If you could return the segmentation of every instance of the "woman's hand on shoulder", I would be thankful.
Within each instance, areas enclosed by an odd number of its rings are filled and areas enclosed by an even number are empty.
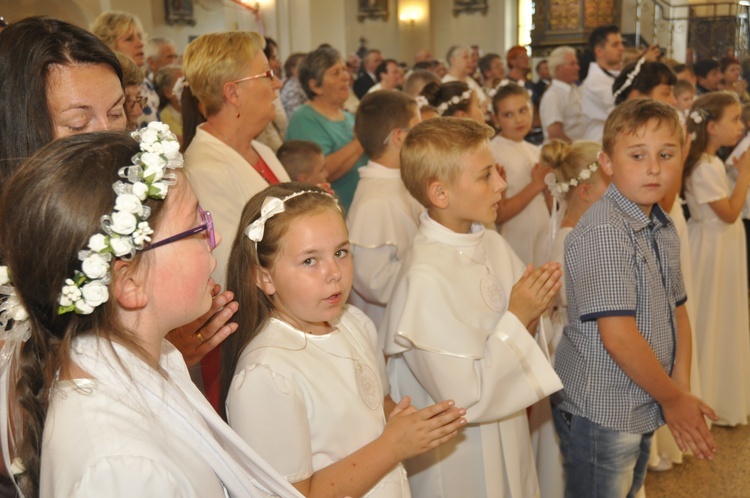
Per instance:
[[[238,303],[233,300],[234,294],[230,291],[221,292],[221,287],[217,284],[212,291],[212,306],[205,314],[193,321],[168,333],[166,338],[181,352],[188,367],[195,365],[209,352],[220,344],[237,329],[237,323],[228,323],[239,307]]]

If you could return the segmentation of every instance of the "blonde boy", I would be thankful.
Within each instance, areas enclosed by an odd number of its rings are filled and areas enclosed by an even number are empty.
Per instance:
[[[454,497],[534,497],[539,493],[525,408],[562,387],[545,354],[533,338],[538,318],[560,287],[559,264],[544,264],[538,269],[526,268],[497,231],[485,231],[483,224],[493,223],[504,186],[488,143],[493,129],[468,119],[442,118],[423,122],[410,130],[401,152],[402,179],[410,193],[427,208],[404,264],[381,327],[389,360],[388,371],[394,396],[410,395],[414,406],[427,406],[448,395],[467,410],[468,423],[460,438],[406,463],[414,498]],[[537,339],[544,345],[544,334],[539,332]]]
[[[689,447],[697,457],[711,459],[716,448],[703,417],[715,417],[714,411],[690,393],[691,331],[684,305],[686,297],[680,269],[679,242],[673,223],[657,204],[679,179],[684,138],[678,114],[671,106],[649,99],[635,99],[619,105],[605,122],[600,166],[613,180],[602,199],[588,210],[565,240],[565,259],[569,322],[556,354],[555,367],[566,388],[556,397],[553,414],[563,456],[566,479],[566,497],[633,497],[641,489],[645,475],[652,433],[666,421],[682,451]]]
[[[418,216],[425,209],[407,191],[401,179],[400,168],[400,152],[408,131],[420,121],[419,111],[415,100],[399,91],[382,90],[367,94],[359,104],[355,122],[355,132],[370,160],[359,172],[360,177],[347,218],[352,253],[355,263],[353,291],[350,296],[350,302],[364,311],[378,327],[391,295],[400,267],[418,227]]]

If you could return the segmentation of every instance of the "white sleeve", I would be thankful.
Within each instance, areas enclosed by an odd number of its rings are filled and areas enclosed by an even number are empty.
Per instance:
[[[563,388],[548,359],[525,328],[512,313],[506,313],[486,341],[484,357],[477,360],[429,351],[415,348],[403,353],[404,359],[414,375],[434,400],[453,399],[458,406],[467,408],[467,420],[471,423],[493,421],[513,414]]]
[[[727,190],[729,182],[727,175],[723,166],[720,162],[708,161],[701,161],[689,177],[690,191],[696,200],[698,204],[705,204],[729,197]]]
[[[392,245],[385,245],[374,248],[367,248],[354,244],[351,247],[354,264],[354,277],[353,288],[368,302],[385,306],[390,299],[402,262],[397,259],[397,247]]]
[[[454,303],[446,303],[440,300],[440,285],[429,274],[411,274],[400,283],[394,294],[389,319],[382,323],[387,333],[385,352],[390,353],[400,352],[413,375],[434,401],[453,399],[457,406],[467,408],[467,418],[471,423],[496,420],[514,413],[559,390],[562,386],[547,357],[528,331],[513,313],[505,312],[492,330],[468,323],[460,317],[472,313],[472,309],[458,309]],[[463,340],[456,342],[458,335]]]
[[[540,120],[544,129],[545,130],[554,123],[564,123],[564,111],[563,104],[558,97],[558,93],[555,91],[550,92],[551,88],[543,94],[540,104]]]
[[[157,460],[142,457],[126,456],[118,456],[104,458],[91,467],[86,468],[81,478],[74,486],[72,496],[80,498],[125,498],[155,496],[162,498],[199,498],[194,489],[184,486]]]
[[[236,374],[231,384],[226,406],[228,424],[275,469],[291,483],[298,482],[308,478],[313,474],[312,461],[311,436],[306,407],[303,396],[293,382],[272,370],[268,365],[251,364]]]

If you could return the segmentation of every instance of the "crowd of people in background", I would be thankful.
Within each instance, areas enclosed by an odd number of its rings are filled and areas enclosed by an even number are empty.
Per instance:
[[[180,54],[173,40],[146,36],[139,18],[124,12],[103,12],[88,30],[42,16],[11,22],[0,35],[0,220],[0,388],[1,496],[171,496],[586,497],[643,496],[646,470],[667,470],[689,453],[710,461],[716,449],[708,427],[747,425],[750,414],[750,318],[748,314],[750,215],[750,98],[745,77],[750,65],[729,53],[687,64],[664,57],[660,47],[627,48],[616,25],[594,28],[585,49],[557,46],[533,66],[528,47],[513,46],[504,55],[457,43],[440,59],[424,48],[407,63],[377,49],[346,55],[328,44],[280,59],[284,47],[255,32],[229,31],[200,35]]]

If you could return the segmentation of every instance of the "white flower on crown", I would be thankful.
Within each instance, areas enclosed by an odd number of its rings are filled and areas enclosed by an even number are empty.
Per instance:
[[[101,281],[95,280],[84,285],[81,289],[82,296],[85,303],[93,308],[97,307],[108,300],[109,295],[107,286],[102,283]]]
[[[82,261],[82,271],[88,278],[95,279],[100,279],[107,275],[110,265],[109,260],[102,255],[97,253],[91,253]]]
[[[130,213],[141,217],[143,213],[143,207],[141,201],[137,195],[131,194],[122,194],[117,196],[114,208],[118,211]]]
[[[60,304],[65,307],[73,305],[77,301],[81,299],[82,295],[81,291],[76,284],[72,279],[66,279],[63,287],[61,296],[59,300]]]
[[[689,117],[693,120],[694,123],[699,124],[703,121],[703,117],[701,113],[697,110],[695,110],[690,113]]]
[[[90,237],[89,241],[88,246],[92,251],[99,253],[105,250],[109,246],[108,241],[108,237],[100,233],[98,233]]]
[[[148,197],[149,187],[146,183],[142,182],[137,182],[133,184],[131,188],[133,195],[137,196],[140,201],[145,201]]]
[[[155,198],[160,199],[164,199],[169,189],[169,185],[165,182],[154,182],[150,187],[149,192],[149,196]]]
[[[132,237],[136,245],[142,245],[146,243],[152,241],[150,236],[155,232],[150,227],[148,222],[144,221],[138,224],[138,228],[134,231]]]
[[[587,168],[587,169],[582,170],[579,174],[579,178],[584,181],[589,179],[590,178],[592,173],[590,169]]]
[[[110,237],[110,246],[113,252],[116,257],[121,257],[126,256],[132,254],[133,248],[133,244],[131,241],[130,237]]]
[[[174,174],[165,175],[167,169],[181,168],[184,164],[179,149],[179,142],[166,124],[151,121],[147,127],[134,132],[130,135],[139,141],[140,152],[133,156],[133,164],[119,169],[119,175],[123,180],[112,184],[116,195],[113,213],[102,216],[102,233],[93,234],[88,241],[88,250],[81,250],[78,256],[82,263],[81,271],[76,270],[74,278],[66,279],[59,297],[58,315],[73,311],[80,314],[90,314],[97,307],[109,299],[108,286],[110,279],[111,257],[130,258],[150,241],[153,231],[147,220],[152,209],[142,204],[148,199],[162,200],[166,197],[170,185],[174,185],[176,178]]]
[[[111,229],[116,233],[122,235],[131,235],[136,228],[138,221],[137,217],[133,214],[128,212],[116,212],[111,215]]]
[[[9,269],[5,266],[0,266],[0,285],[5,285],[9,283],[10,282],[10,278],[8,270]]]

